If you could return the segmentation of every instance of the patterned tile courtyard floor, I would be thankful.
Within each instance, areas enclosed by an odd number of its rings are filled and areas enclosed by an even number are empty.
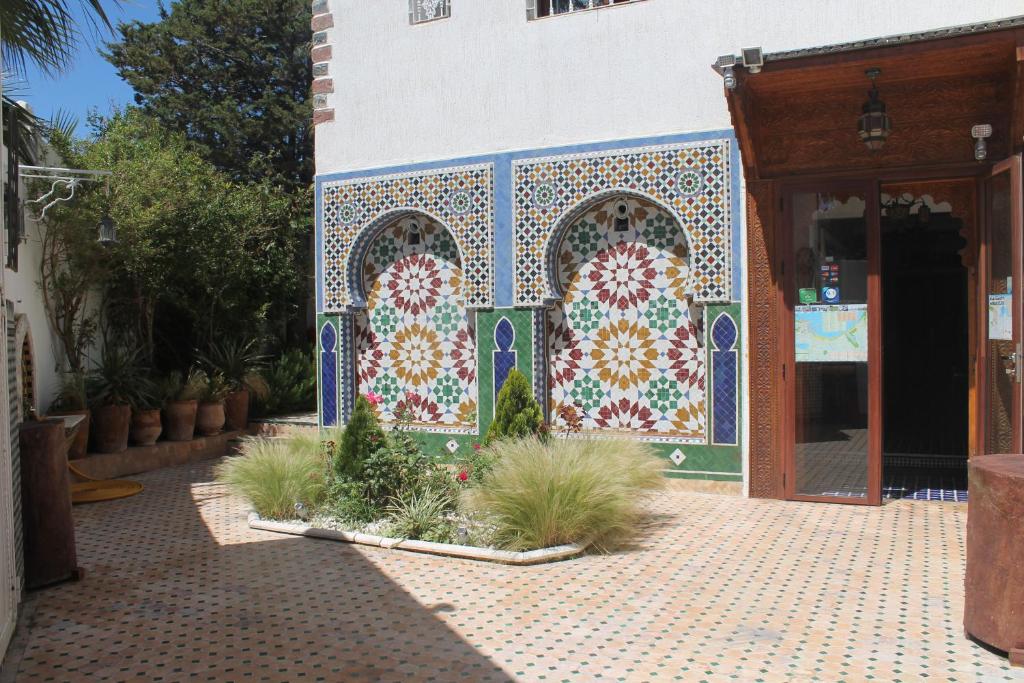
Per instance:
[[[965,504],[895,501],[879,509],[750,500],[701,494],[663,493],[649,504],[652,515],[636,545],[619,553],[527,569],[435,558],[248,530],[244,504],[212,481],[210,462],[143,474],[146,491],[135,498],[76,509],[80,564],[87,570],[86,580],[33,594],[26,606],[26,622],[5,664],[4,679],[22,681],[326,680],[331,681],[681,680],[698,681],[1024,680],[1024,671],[1007,668],[1005,660],[962,637]]]

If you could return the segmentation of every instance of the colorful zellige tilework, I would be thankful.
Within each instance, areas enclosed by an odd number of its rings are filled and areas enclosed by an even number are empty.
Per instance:
[[[399,414],[407,412],[415,428],[447,432],[472,432],[477,426],[476,336],[472,317],[467,313],[462,297],[465,280],[455,243],[449,232],[437,223],[407,218],[386,229],[370,247],[364,262],[364,285],[367,296],[367,309],[355,315],[358,385],[360,394],[375,393],[384,399],[376,408],[383,423],[395,423]],[[418,238],[409,238],[414,226],[418,227]]]
[[[325,183],[322,187],[323,273],[323,310],[329,312],[343,312],[354,303],[352,288],[358,274],[349,272],[349,265],[359,258],[363,242],[374,237],[375,228],[397,216],[398,211],[420,211],[436,218],[450,229],[461,252],[465,277],[465,300],[468,308],[493,306],[493,253],[492,164]]]
[[[615,199],[589,212],[567,232],[558,252],[558,282],[563,299],[548,315],[548,346],[552,417],[559,426],[558,409],[565,404],[577,405],[584,416],[584,430],[608,433],[625,433],[664,441],[705,442],[705,353],[688,303],[690,279],[686,239],[674,218],[646,201],[628,200],[628,220],[622,221],[614,211],[621,202]]]
[[[728,159],[730,155],[728,139],[630,150],[523,160],[514,164],[515,200],[515,301],[517,305],[541,305],[551,296],[547,258],[550,241],[559,237],[555,233],[566,221],[573,222],[570,212],[597,195],[623,189],[642,194],[659,201],[672,210],[685,228],[690,244],[694,300],[702,302],[731,300],[731,221]]]

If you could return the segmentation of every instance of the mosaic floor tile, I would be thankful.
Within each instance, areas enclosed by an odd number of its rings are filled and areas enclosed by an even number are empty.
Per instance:
[[[964,638],[962,628],[966,504],[900,500],[871,509],[665,492],[650,501],[639,539],[618,553],[535,567],[516,568],[277,535],[247,528],[245,505],[212,481],[212,463],[201,463],[140,475],[147,488],[138,497],[75,509],[80,562],[87,578],[29,595],[21,650],[11,651],[0,679],[15,681],[606,681],[1024,681],[1024,670],[1009,668],[1005,660]]]

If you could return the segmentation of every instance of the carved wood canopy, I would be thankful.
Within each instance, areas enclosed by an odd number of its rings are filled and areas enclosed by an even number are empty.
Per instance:
[[[726,92],[749,180],[802,175],[973,162],[972,125],[990,123],[994,132],[988,142],[990,159],[1002,158],[1021,146],[1024,133],[1024,29],[1010,29],[916,43],[774,61],[768,60],[760,73],[737,72],[737,89]],[[864,72],[870,68],[882,69],[876,83],[893,122],[891,135],[881,151],[869,151],[857,136],[857,120],[871,84]]]

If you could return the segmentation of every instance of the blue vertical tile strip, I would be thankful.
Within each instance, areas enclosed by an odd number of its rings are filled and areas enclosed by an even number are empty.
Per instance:
[[[337,333],[332,322],[328,321],[323,326],[320,333],[320,378],[321,400],[321,424],[325,427],[330,427],[338,425],[337,396]]]
[[[511,370],[517,367],[517,353],[513,348],[515,341],[515,331],[513,326],[507,318],[503,317],[496,326],[494,332],[494,339],[496,348],[493,352],[493,376],[494,406],[497,406],[498,395]]]
[[[342,423],[346,424],[353,411],[355,399],[358,389],[358,380],[356,370],[354,336],[354,317],[351,313],[337,317],[340,343],[338,380],[339,384],[338,398],[341,410],[340,418]]]
[[[713,382],[712,415],[712,443],[716,445],[736,445],[738,441],[737,419],[738,415],[738,353],[736,346],[738,335],[736,324],[728,313],[722,312],[714,322],[712,328],[712,378]]]
[[[543,308],[535,308],[533,312],[533,383],[535,397],[542,408],[545,419],[549,419],[549,409],[547,371],[547,348],[546,335],[547,311]]]

